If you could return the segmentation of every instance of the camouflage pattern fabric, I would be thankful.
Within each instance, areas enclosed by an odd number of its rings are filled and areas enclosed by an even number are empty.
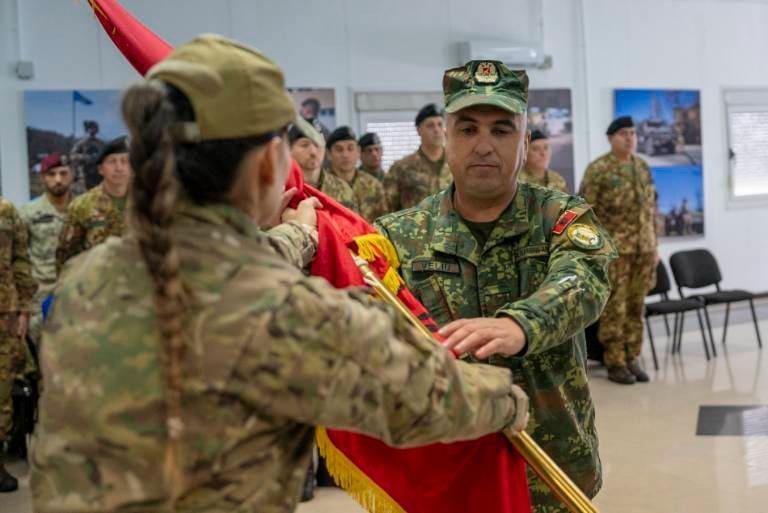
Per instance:
[[[516,383],[529,395],[531,404],[530,434],[588,496],[595,496],[602,484],[594,408],[587,381],[584,327],[597,319],[610,293],[607,266],[616,255],[611,240],[588,205],[579,198],[521,183],[514,199],[501,216],[482,249],[452,205],[452,187],[424,200],[416,207],[386,216],[375,223],[379,231],[394,243],[401,263],[400,272],[407,285],[422,302],[439,325],[463,318],[509,316],[523,328],[528,342],[524,355],[510,358],[494,355],[486,363],[511,369]],[[552,230],[565,211],[571,211],[576,218],[572,223],[597,236],[594,249],[584,249],[571,240],[567,230],[559,236]],[[530,487],[535,513],[567,512],[544,484],[529,472]]]
[[[368,169],[361,165],[358,170],[366,173],[372,176],[382,183],[386,175],[384,169],[380,167],[376,169]]]
[[[518,176],[518,183],[527,183],[536,185],[547,188],[567,194],[569,192],[566,180],[558,173],[552,170],[546,170],[545,176],[540,178],[533,175],[529,170],[524,167],[520,172]]]
[[[598,338],[605,347],[604,362],[607,367],[622,367],[638,358],[641,353],[643,338],[643,326],[646,296],[656,283],[656,272],[655,253],[622,254],[616,261],[612,262],[609,271],[611,282],[613,287],[611,296],[601,316],[598,331]]]
[[[13,379],[22,372],[25,362],[26,353],[23,345],[16,333],[16,327],[17,314],[2,312],[0,316],[0,446],[11,432],[13,417],[13,406],[11,392]]]
[[[607,153],[589,164],[585,172],[579,193],[593,208],[598,217],[613,238],[620,254],[655,253],[657,245],[655,225],[656,193],[650,170],[646,162],[637,156],[633,156],[630,163],[622,165],[612,153]]]
[[[397,211],[412,207],[416,205],[425,198],[438,192],[449,186],[453,180],[447,161],[443,158],[443,163],[438,173],[435,172],[435,164],[429,161],[420,148],[416,151],[393,164],[383,182],[388,204],[390,211]]]
[[[78,254],[104,241],[110,236],[121,236],[125,229],[125,198],[112,198],[104,189],[102,184],[73,200],[68,209],[67,221],[61,232],[56,253],[57,268],[59,272],[66,261]]]
[[[325,170],[321,170],[317,187],[320,191],[333,198],[346,207],[356,212],[359,212],[359,206],[353,190],[344,180],[333,174]]]
[[[58,284],[51,318],[47,324],[41,355],[45,389],[31,457],[31,486],[36,513],[61,513],[77,511],[210,513],[228,511],[279,513],[294,512],[311,456],[315,424],[362,432],[399,446],[472,438],[501,429],[513,421],[516,407],[509,370],[454,361],[443,348],[419,334],[400,316],[365,292],[333,289],[324,279],[304,276],[300,271],[313,257],[317,242],[300,224],[288,223],[260,233],[248,216],[228,205],[182,205],[172,231],[179,250],[183,280],[193,297],[184,322],[186,349],[183,373],[183,431],[180,462],[187,480],[178,503],[168,507],[169,490],[160,470],[167,441],[165,422],[165,389],[151,285],[134,237],[113,238],[73,260]]]
[[[66,213],[58,211],[50,201],[47,195],[43,195],[21,207],[19,211],[21,217],[27,226],[30,258],[32,263],[32,274],[39,286],[38,291],[34,299],[34,307],[30,317],[29,330],[29,335],[35,342],[39,341],[40,333],[42,326],[41,303],[54,288],[57,276],[56,265],[56,250],[58,246],[59,237],[66,220]]]
[[[0,313],[30,312],[32,305],[32,301],[37,289],[37,285],[32,275],[32,267],[28,250],[28,238],[27,229],[17,210],[10,201],[0,197]]]
[[[356,171],[353,180],[347,183],[352,188],[357,206],[356,211],[371,224],[377,218],[387,213],[388,211],[387,203],[382,185],[379,181],[366,173]],[[340,174],[331,169],[329,173],[343,179]]]

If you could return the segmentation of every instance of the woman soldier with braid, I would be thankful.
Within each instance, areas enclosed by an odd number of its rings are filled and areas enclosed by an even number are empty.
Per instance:
[[[61,278],[41,351],[45,389],[32,456],[32,488],[35,513],[108,512],[241,512],[278,513],[294,511],[311,454],[315,425],[358,431],[400,447],[478,437],[508,427],[523,429],[528,402],[505,368],[462,364],[362,293],[334,289],[323,280],[304,276],[300,270],[313,258],[317,243],[315,204],[308,200],[282,214],[283,223],[266,232],[257,229],[278,217],[290,163],[286,131],[295,114],[279,68],[262,54],[219,36],[202,36],[179,48],[126,92],[121,109],[130,132],[130,156],[133,169],[131,227],[124,239],[113,238],[72,260]]]

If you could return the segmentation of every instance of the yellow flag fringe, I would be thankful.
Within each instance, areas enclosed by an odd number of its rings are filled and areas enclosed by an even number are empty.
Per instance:
[[[398,504],[381,488],[362,471],[334,445],[324,427],[318,426],[316,430],[317,445],[320,453],[325,459],[328,471],[339,486],[363,507],[368,513],[407,513],[404,509]]]
[[[381,255],[385,257],[393,269],[399,268],[400,264],[396,250],[390,241],[385,237],[379,234],[374,233],[355,237],[353,239],[357,245],[358,249],[358,255],[368,262],[373,262],[377,256]]]

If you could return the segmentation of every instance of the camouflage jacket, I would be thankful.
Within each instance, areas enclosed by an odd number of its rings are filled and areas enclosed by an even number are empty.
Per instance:
[[[379,181],[367,173],[356,171],[352,182],[347,182],[354,192],[357,208],[353,209],[369,222],[373,222],[377,218],[387,213],[388,209],[383,187]],[[341,178],[339,174],[332,170],[330,172]]]
[[[368,169],[361,165],[358,170],[366,173],[372,176],[377,179],[381,182],[383,181],[386,175],[385,171],[380,167],[376,169]]]
[[[314,254],[316,242],[298,223],[279,224],[265,235],[241,212],[224,205],[183,206],[173,228],[181,262],[182,278],[193,298],[183,321],[186,349],[183,372],[181,463],[186,483],[175,508],[168,507],[169,490],[161,470],[166,445],[164,376],[151,285],[134,237],[114,238],[73,260],[59,282],[41,353],[45,391],[31,459],[31,484],[35,513],[104,512],[156,513],[160,512],[199,513],[231,511],[281,513],[294,511],[311,457],[315,425],[355,430],[399,446],[477,437],[504,427],[515,418],[510,375],[508,370],[456,362],[437,344],[426,340],[386,306],[371,299],[367,293],[334,289],[324,279],[304,276],[297,266],[304,266]]]
[[[428,196],[432,195],[446,188],[451,184],[453,179],[448,163],[445,159],[439,173],[435,174],[433,163],[429,161],[420,148],[416,152],[399,160],[392,165],[383,182],[390,211],[397,211],[412,207]]]
[[[333,198],[346,207],[357,212],[360,210],[354,193],[351,187],[342,179],[332,173],[321,169],[318,183],[315,187],[327,195]]]
[[[496,223],[483,249],[452,206],[452,187],[424,200],[416,207],[386,216],[375,225],[394,244],[401,263],[400,272],[407,285],[422,302],[440,326],[461,318],[509,316],[521,326],[527,336],[527,349],[522,357],[491,356],[489,363],[511,369],[516,383],[530,396],[531,406],[530,434],[588,495],[595,496],[601,485],[601,472],[595,423],[595,412],[587,382],[584,328],[598,318],[610,294],[607,265],[616,255],[611,241],[591,210],[581,199],[543,188],[520,184],[515,198]],[[581,226],[597,238],[594,249],[584,249],[572,240],[567,229],[559,236],[553,232],[561,217],[576,216],[569,228]],[[543,483],[531,475],[531,488],[534,504],[558,504]],[[561,510],[536,507],[537,512]]]
[[[634,155],[630,164],[621,165],[612,153],[607,153],[589,164],[581,184],[580,195],[591,204],[599,219],[612,236],[620,254],[643,253],[655,253],[657,245],[656,232],[656,209],[655,188],[650,170],[646,162]]]
[[[121,236],[125,229],[125,202],[112,197],[103,189],[103,185],[99,185],[73,200],[69,206],[67,220],[60,234],[58,246],[56,253],[57,269],[60,271],[65,262],[74,256],[104,241],[110,236]]]
[[[522,168],[518,176],[518,183],[529,183],[562,192],[568,194],[568,188],[566,180],[558,173],[552,170],[547,170],[543,178],[536,178],[531,172],[525,168]]]
[[[32,307],[32,301],[37,289],[37,285],[32,275],[32,267],[28,251],[28,234],[24,223],[13,204],[5,198],[0,197],[0,313],[15,312],[29,312]]]
[[[29,252],[32,263],[32,274],[38,283],[42,292],[50,292],[55,284],[57,275],[56,254],[60,234],[66,221],[66,213],[61,212],[49,201],[48,194],[44,194],[21,207],[19,212],[27,227],[29,244]]]

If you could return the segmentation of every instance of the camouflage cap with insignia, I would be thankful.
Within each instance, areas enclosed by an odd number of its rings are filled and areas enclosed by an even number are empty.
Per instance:
[[[296,117],[295,105],[286,90],[282,71],[273,61],[254,49],[220,35],[206,34],[178,47],[166,58],[151,68],[146,75],[146,79],[159,79],[169,83],[181,90],[187,97],[192,105],[195,115],[195,122],[178,123],[174,134],[181,142],[192,142],[262,136],[287,127]]]
[[[453,113],[465,108],[476,105],[492,105],[512,113],[524,114],[527,110],[528,96],[528,77],[526,72],[522,70],[512,70],[500,61],[480,60],[474,60],[462,66],[446,70],[443,79],[443,87],[446,112]]]

